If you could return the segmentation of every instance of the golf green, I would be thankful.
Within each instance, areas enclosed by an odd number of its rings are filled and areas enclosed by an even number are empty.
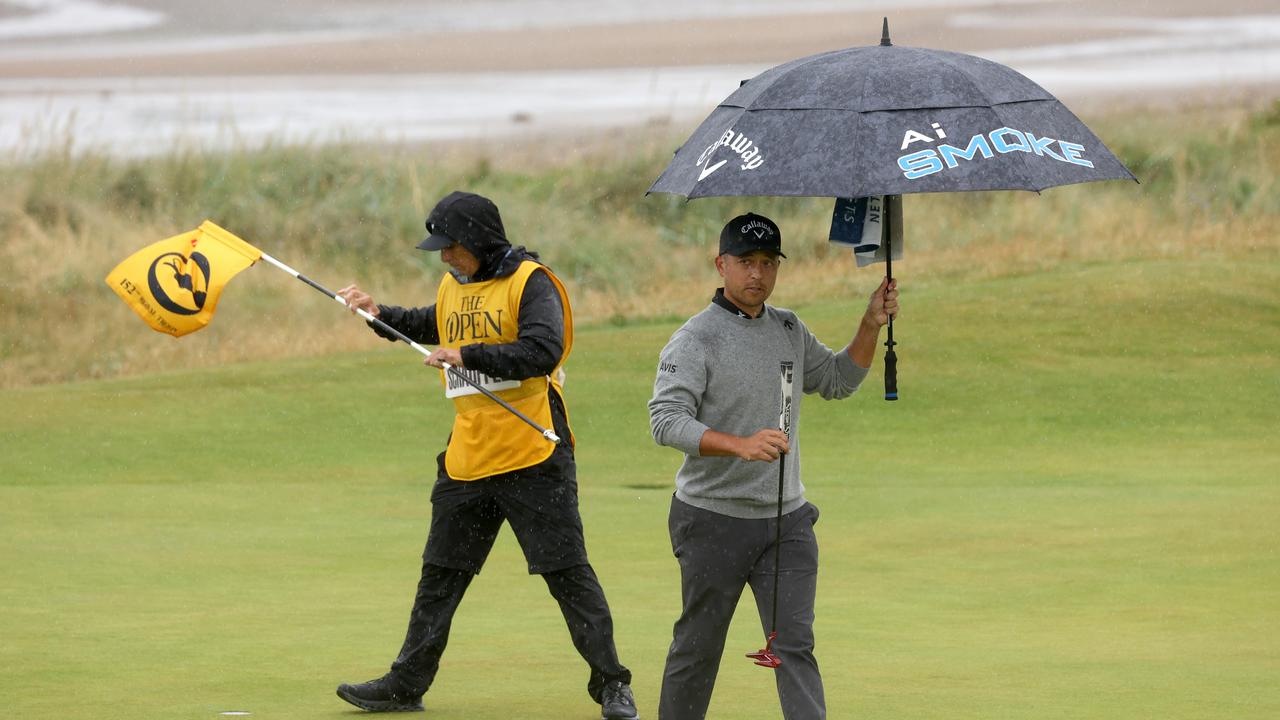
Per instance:
[[[903,316],[898,324],[900,402],[880,400],[878,367],[855,397],[839,402],[805,399],[803,464],[808,497],[821,508],[817,650],[832,718],[1270,718],[1280,716],[1280,635],[1275,618],[1280,579],[1280,291],[1280,266],[1260,253],[1257,259],[1064,264],[1053,271],[980,281],[913,285],[904,275]],[[188,372],[163,367],[144,377],[0,391],[0,560],[0,657],[5,715],[23,718],[216,718],[235,710],[266,718],[350,717],[333,687],[384,673],[402,640],[429,514],[429,482],[453,412],[417,355],[370,337],[370,352]],[[613,608],[620,654],[633,671],[642,717],[654,719],[664,656],[679,605],[677,570],[666,535],[666,514],[679,454],[650,440],[646,409],[658,351],[680,321],[580,328],[565,388],[578,442],[581,501],[591,556]],[[429,718],[598,718],[585,692],[587,673],[540,578],[528,576],[514,538],[505,530],[457,616],[436,687],[425,697]],[[742,657],[763,642],[753,609],[743,605],[731,631],[712,707],[712,718],[781,718],[770,673]],[[795,309],[827,345],[843,347],[865,302],[860,295]],[[775,300],[786,306],[785,271]]]

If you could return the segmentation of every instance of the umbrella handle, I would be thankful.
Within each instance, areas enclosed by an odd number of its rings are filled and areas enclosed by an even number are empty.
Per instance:
[[[896,372],[896,354],[892,348],[893,341],[889,340],[885,344],[888,348],[885,354],[884,361],[885,366],[884,370],[885,392],[884,396],[886,401],[896,401],[898,398]]]

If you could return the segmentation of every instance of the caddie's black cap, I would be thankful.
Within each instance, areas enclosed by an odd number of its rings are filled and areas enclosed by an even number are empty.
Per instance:
[[[427,217],[425,225],[429,235],[416,246],[420,249],[434,251],[442,250],[456,242],[478,257],[484,257],[488,250],[496,246],[508,244],[500,215],[496,205],[489,199],[473,193],[455,191],[440,200]]]
[[[781,234],[777,225],[771,220],[763,216],[752,213],[748,213],[734,218],[727,223],[720,235],[719,254],[729,254],[735,256],[742,256],[754,251],[762,251],[785,257],[781,250]]]

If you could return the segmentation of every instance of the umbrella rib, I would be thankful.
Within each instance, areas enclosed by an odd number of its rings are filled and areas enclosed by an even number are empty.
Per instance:
[[[1039,194],[1043,188],[1038,185],[1033,179],[1029,171],[1028,161],[1025,153],[1014,153],[1017,157],[1019,169],[1025,183],[1028,188]],[[1002,107],[1015,103],[1002,103],[998,105],[991,105],[990,108],[1003,127],[1009,127],[1009,124],[1001,112]],[[1021,102],[1045,102],[1042,100],[1038,101],[1018,101]]]
[[[826,53],[821,53],[817,55],[794,62],[791,66],[779,72],[775,77],[770,80],[769,86],[770,88],[778,84],[781,80],[802,67],[811,63],[819,58],[825,58],[837,54],[843,51],[831,51]],[[748,108],[744,107],[744,110],[762,109],[764,108]],[[780,109],[794,109],[792,108],[777,108]]]
[[[865,139],[865,132],[866,128],[865,115],[867,111],[863,110],[859,110],[854,113],[858,120],[855,138],[855,149],[861,147]],[[865,101],[867,96],[868,86],[871,81],[871,77],[869,73],[864,73],[862,79],[862,86],[860,94],[858,98],[858,107],[863,108],[867,107]],[[850,178],[852,188],[859,182],[858,173],[854,172]],[[861,188],[856,193],[852,192],[848,197],[852,198],[861,197]]]
[[[952,61],[952,58],[942,53],[933,54],[937,61],[949,67],[957,73],[970,87],[975,94],[983,99],[986,106],[991,107],[995,105],[988,94],[969,76],[967,71]]]
[[[953,61],[951,57],[944,55],[938,55],[936,59],[956,71],[986,103],[986,107],[990,108],[992,112],[1000,122],[1002,126],[1009,126],[999,108],[1016,102],[1030,102],[1043,101],[1047,98],[1035,98],[1010,102],[996,103],[980,85],[973,81],[965,70]],[[1018,166],[1026,186],[1038,194],[1043,188],[1039,187],[1030,174],[1026,157],[1018,156]]]

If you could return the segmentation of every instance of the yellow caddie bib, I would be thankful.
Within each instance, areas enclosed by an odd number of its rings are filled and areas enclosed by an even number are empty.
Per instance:
[[[472,369],[458,369],[545,428],[553,427],[548,388],[553,387],[563,396],[560,383],[561,368],[573,345],[572,313],[565,287],[547,267],[526,259],[512,275],[481,282],[461,284],[449,273],[438,288],[436,318],[441,347],[459,348],[476,343],[505,344],[517,340],[520,300],[530,275],[541,268],[552,281],[561,298],[564,317],[564,349],[553,374],[518,380],[494,378]],[[441,371],[446,396],[455,403],[456,414],[444,464],[449,477],[459,480],[473,480],[533,466],[548,458],[556,447],[530,426],[470,386]]]

